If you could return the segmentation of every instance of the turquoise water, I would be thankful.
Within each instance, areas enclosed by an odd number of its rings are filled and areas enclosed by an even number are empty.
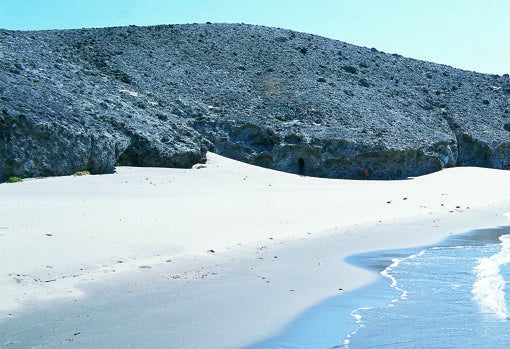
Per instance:
[[[510,348],[510,323],[509,319],[510,287],[510,241],[510,228],[499,228],[473,232],[451,238],[438,246],[411,250],[389,251],[353,256],[349,261],[354,264],[377,271],[382,276],[378,282],[349,294],[333,298],[311,309],[279,336],[250,348],[338,348],[359,349],[382,348],[402,349],[415,348]],[[351,305],[351,311],[345,311]]]

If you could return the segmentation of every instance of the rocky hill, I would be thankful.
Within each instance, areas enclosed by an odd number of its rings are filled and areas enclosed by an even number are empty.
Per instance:
[[[250,163],[293,173],[334,178],[361,178],[363,169],[368,167],[373,179],[392,179],[425,174],[452,166],[477,166],[503,168],[510,162],[510,76],[488,75],[465,71],[442,65],[410,59],[317,36],[280,29],[240,24],[195,24],[161,26],[26,32],[0,30],[0,181],[12,176],[28,177],[72,174],[79,169],[101,174],[117,164],[143,166],[188,167],[203,160],[207,150]]]

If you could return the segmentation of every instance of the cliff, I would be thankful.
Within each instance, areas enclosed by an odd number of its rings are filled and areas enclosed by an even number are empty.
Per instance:
[[[368,168],[373,179],[394,179],[420,175],[455,166],[474,166],[504,168],[510,161],[510,76],[486,75],[381,52],[317,36],[280,29],[240,24],[195,24],[159,26],[27,32],[0,30],[0,181],[12,176],[28,177],[72,174],[80,169],[102,174],[116,164],[142,166],[189,167],[203,160],[208,150],[248,163],[293,173],[334,178],[362,178],[363,169]]]

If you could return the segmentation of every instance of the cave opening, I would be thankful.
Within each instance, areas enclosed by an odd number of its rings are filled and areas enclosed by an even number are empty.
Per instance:
[[[305,174],[305,163],[304,159],[300,157],[298,160],[298,174],[304,176]]]

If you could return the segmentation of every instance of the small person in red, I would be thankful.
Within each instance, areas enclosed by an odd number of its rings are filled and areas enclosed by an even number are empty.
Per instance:
[[[363,171],[363,176],[364,180],[369,180],[369,169],[367,166]]]

